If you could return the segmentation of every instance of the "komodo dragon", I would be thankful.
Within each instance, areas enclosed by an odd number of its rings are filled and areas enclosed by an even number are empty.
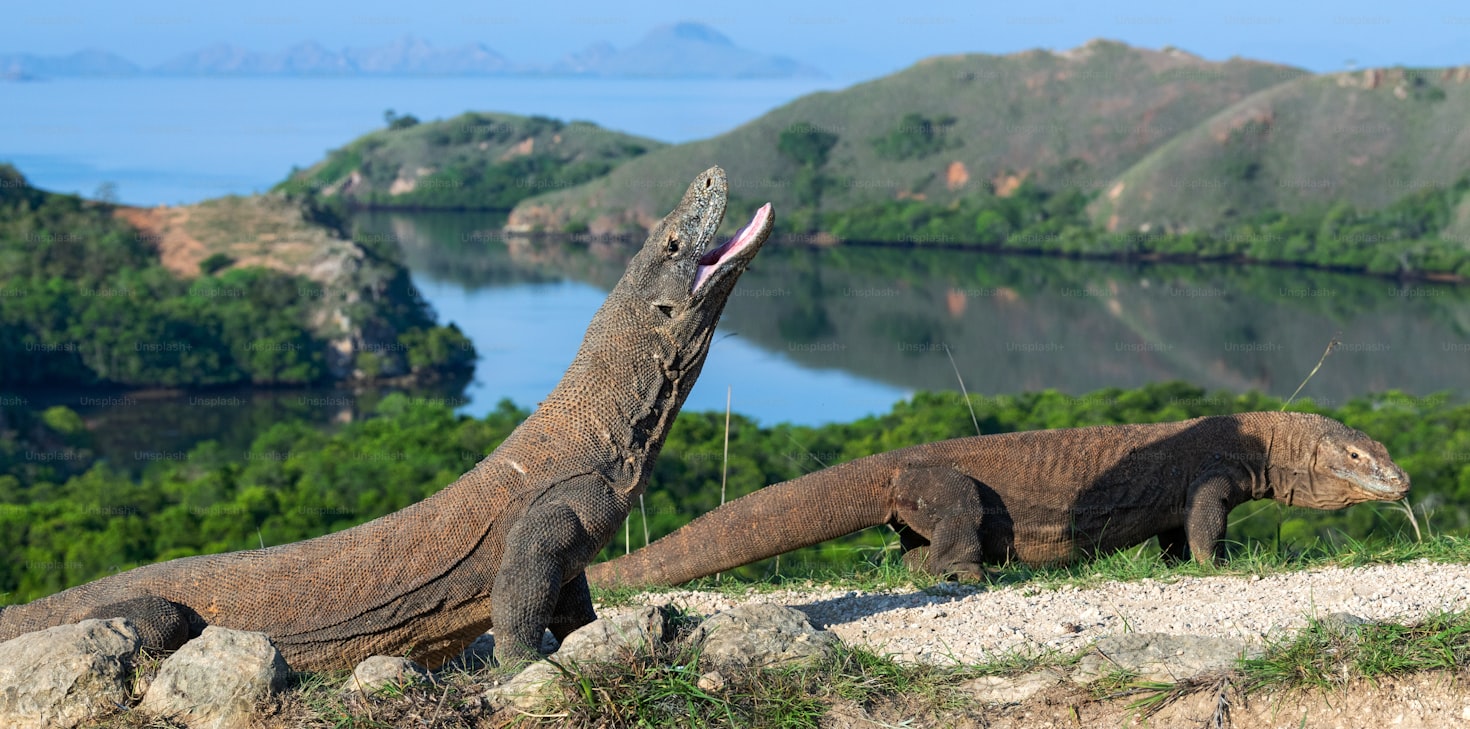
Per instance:
[[[347,530],[283,546],[185,558],[143,566],[0,612],[0,639],[88,618],[130,617],[150,647],[176,648],[207,624],[266,633],[294,670],[349,666],[372,654],[405,655],[433,667],[439,665],[493,625],[496,657],[504,669],[535,658],[545,628],[560,638],[595,619],[583,569],[610,540],[643,490],[666,435],[703,366],[716,325],[735,283],[767,238],[774,222],[768,203],[733,240],[718,248],[712,245],[726,208],[726,174],[716,166],[700,174],[671,213],[657,224],[593,319],[578,352],[557,388],[500,446],[452,484],[421,503]]]
[[[1271,498],[1286,504],[1331,510],[1363,501],[1400,499],[1408,492],[1409,479],[1379,442],[1330,418],[1304,413],[1258,412],[1156,424],[1101,426],[975,436],[920,445],[861,458],[768,487],[728,503],[632,554],[587,568],[590,584],[606,586],[676,585],[887,522],[897,529],[908,566],[935,574],[980,576],[982,563],[1017,559],[1028,564],[1061,564],[1082,556],[1134,546],[1157,535],[1168,558],[1219,559],[1229,511],[1247,500]]]

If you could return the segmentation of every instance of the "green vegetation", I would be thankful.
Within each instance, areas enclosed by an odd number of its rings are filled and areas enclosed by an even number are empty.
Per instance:
[[[1470,279],[1470,251],[1462,242],[1439,235],[1450,226],[1470,187],[1470,174],[1451,185],[1416,191],[1380,209],[1365,212],[1344,201],[1324,211],[1289,214],[1274,212],[1226,225],[1214,232],[1170,233],[1108,233],[1097,228],[1086,218],[1089,199],[1076,189],[1052,193],[1028,180],[1006,197],[989,194],[971,197],[946,205],[914,200],[890,201],[824,214],[821,227],[842,240],[955,245],[1113,258],[1158,257],[1293,264],[1387,275],[1451,274]]]
[[[777,147],[782,157],[795,165],[793,181],[797,198],[808,210],[797,211],[787,218],[785,225],[789,229],[805,230],[813,226],[818,219],[823,191],[832,185],[833,179],[823,172],[831,151],[839,140],[839,135],[806,123],[797,123],[782,131],[778,139]]]
[[[797,178],[799,170],[816,166],[829,183],[821,186],[820,211],[839,212],[900,198],[921,198],[941,206],[984,193],[984,184],[1005,172],[1036,181],[1052,192],[1071,185],[1091,192],[1145,158],[1177,133],[1195,127],[1247,95],[1305,74],[1297,69],[1238,59],[1216,64],[1181,53],[1164,53],[1096,40],[1066,53],[1031,51],[1001,56],[976,54],[930,58],[898,73],[841,90],[806,95],[717,137],[653,150],[616,168],[605,177],[569,190],[548,190],[523,203],[518,218],[549,232],[560,231],[567,220],[608,220],[624,222],[631,234],[638,221],[625,215],[630,210],[659,211],[672,208],[682,190],[669,187],[715,161],[726,168],[739,201],[731,209],[749,209],[770,200],[779,221],[813,223],[789,228],[801,232],[821,230],[811,218],[813,185]],[[838,138],[822,156],[799,147],[819,148],[828,134]]]
[[[384,114],[384,120],[389,131],[395,131],[412,127],[418,124],[419,120],[411,114],[399,115],[392,109],[387,109]]]
[[[1462,136],[1463,120],[1470,112],[1470,78],[1458,69],[1419,69],[1391,68],[1301,77],[1246,97],[1197,126],[1181,130],[1145,158],[1105,184],[1091,211],[1092,221],[1119,231],[1218,231],[1264,215],[1317,217],[1338,205],[1368,213],[1382,209],[1412,193],[1452,188],[1470,167],[1470,148]],[[1463,249],[1470,222],[1466,207],[1451,228],[1438,227],[1426,233],[1458,238]]]
[[[357,208],[443,210],[503,210],[536,193],[569,187],[603,176],[621,163],[662,145],[655,141],[602,129],[586,121],[565,122],[541,116],[524,117],[506,114],[468,113],[446,120],[421,123],[411,115],[398,116],[391,108],[385,114],[386,128],[356,139],[306,170],[296,170],[276,190],[313,195]]]
[[[626,662],[600,664],[568,670],[570,688],[549,703],[547,715],[557,715],[559,725],[599,726],[610,720],[621,726],[720,726],[793,727],[814,726],[837,703],[865,706],[901,700],[908,715],[944,715],[975,708],[975,702],[960,689],[958,684],[979,674],[973,670],[902,664],[866,649],[843,647],[831,658],[815,665],[722,673],[720,688],[700,688],[702,670],[699,653],[676,639],[651,655],[639,655]]]
[[[1335,625],[1313,618],[1307,627],[1290,638],[1271,645],[1263,657],[1244,661],[1241,670],[1254,690],[1265,687],[1291,689],[1335,689],[1355,678],[1377,679],[1420,671],[1461,669],[1470,664],[1470,615],[1461,612],[1432,615],[1415,624],[1370,623],[1353,626]]]
[[[710,159],[721,161],[736,183],[732,208],[748,209],[770,199],[780,231],[796,241],[824,233],[843,241],[936,243],[1110,258],[1163,257],[1308,265],[1383,275],[1470,277],[1470,198],[1465,197],[1470,150],[1461,132],[1470,108],[1470,79],[1459,69],[1371,69],[1362,73],[1320,75],[1240,60],[1215,65],[1177,52],[1158,53],[1097,41],[1062,55],[1038,51],[1001,57],[967,56],[933,58],[893,75],[837,92],[810,94],[720,137],[656,150],[578,188],[540,194],[523,205],[517,219],[541,231],[584,230],[586,220],[615,221],[636,236],[639,221],[623,211],[668,209],[677,193],[646,181],[682,179]]]
[[[0,474],[0,551],[20,557],[0,566],[0,591],[21,602],[121,569],[162,559],[296,541],[370,520],[425,498],[452,481],[495,447],[526,414],[506,403],[483,420],[453,415],[449,407],[390,394],[377,405],[377,415],[329,434],[301,422],[278,423],[257,438],[243,459],[207,442],[178,457],[157,460],[134,480],[106,462],[76,462],[49,473],[13,455],[9,480]],[[743,416],[731,419],[729,498],[833,464],[900,447],[974,433],[969,409],[961,397],[921,393],[882,416],[815,428],[785,425],[759,427]],[[1470,534],[1470,458],[1470,407],[1439,400],[1411,400],[1391,393],[1357,400],[1325,412],[1382,440],[1414,479],[1413,500],[1424,508],[1429,534]],[[1213,395],[1183,384],[1162,384],[1130,391],[1106,390],[1077,399],[1054,392],[970,399],[983,432],[1181,419],[1201,415],[1279,407],[1279,401],[1260,395]],[[1410,540],[1402,513],[1387,505],[1364,505],[1332,513],[1265,504],[1239,508],[1229,535],[1246,555],[1263,548],[1297,560],[1328,544],[1335,553],[1378,554],[1389,544]],[[681,414],[656,466],[646,501],[647,528],[655,539],[719,504],[724,413]],[[885,548],[894,538],[882,527],[783,557],[780,573],[800,575],[892,559]],[[42,436],[70,442],[64,415],[52,414]],[[630,528],[641,547],[645,514],[634,511]],[[773,574],[773,565],[757,564],[737,572],[747,577]],[[620,534],[604,555],[624,552]],[[36,449],[24,444],[12,454]]]
[[[213,275],[221,270],[229,267],[235,263],[234,259],[227,254],[221,253],[214,253],[203,260],[200,264],[200,271],[207,275]]]
[[[31,188],[13,167],[0,168],[0,324],[0,385],[117,383],[131,385],[210,385],[243,382],[297,384],[325,379],[324,344],[307,330],[307,305],[297,295],[305,280],[263,269],[236,269],[185,282],[162,268],[144,236],[112,216],[112,207]],[[230,296],[210,295],[225,290]]]
[[[958,118],[945,114],[933,120],[919,113],[910,113],[905,115],[896,127],[883,136],[872,139],[872,145],[881,158],[896,160],[927,157],[944,150],[962,146],[963,142],[949,135]]]
[[[32,188],[14,167],[0,166],[0,369],[0,386],[83,384],[202,386],[233,384],[312,384],[334,379],[327,365],[328,337],[310,324],[321,304],[320,297],[302,296],[320,286],[304,277],[259,267],[232,267],[233,257],[219,252],[204,259],[198,278],[182,279],[163,267],[150,237],[115,217],[116,207]],[[397,335],[408,359],[431,368],[458,368],[472,350],[456,328],[435,328],[429,314],[408,290],[407,277],[399,267],[397,277],[381,283],[393,296],[359,302],[350,309],[356,321],[380,322]],[[327,213],[307,211],[306,215],[327,222]],[[379,259],[391,261],[391,252],[375,251]]]

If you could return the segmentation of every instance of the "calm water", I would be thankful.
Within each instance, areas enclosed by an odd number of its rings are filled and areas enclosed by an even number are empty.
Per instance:
[[[1309,373],[1334,334],[1342,342],[1301,394],[1332,406],[1358,395],[1394,389],[1413,397],[1446,393],[1459,401],[1470,392],[1470,287],[1413,284],[1311,271],[1231,266],[1129,265],[903,248],[797,249],[771,245],[742,278],[727,308],[705,369],[685,405],[688,410],[723,410],[728,390],[735,410],[767,424],[840,422],[883,412],[916,390],[957,390],[957,371],[972,394],[1006,394],[1049,388],[1080,395],[1105,387],[1134,387],[1154,381],[1183,380],[1231,393],[1258,390],[1284,397]],[[531,408],[553,388],[572,358],[591,317],[624,269],[631,247],[564,241],[501,240],[495,215],[379,213],[356,217],[358,232],[397,242],[420,290],[442,321],[454,321],[471,337],[482,356],[472,380],[410,391],[410,396],[451,404],[467,414],[482,415],[504,398]],[[216,439],[228,452],[241,452],[257,432],[282,419],[303,418],[324,424],[348,422],[369,412],[384,393],[378,390],[242,391],[131,393],[99,398],[96,393],[24,393],[35,406],[65,402],[86,416],[98,440],[97,449],[122,468],[142,469],[150,451],[184,451],[201,440]]]
[[[188,203],[223,195],[263,191],[285,178],[293,166],[310,166],[330,151],[381,125],[386,108],[428,120],[473,111],[495,111],[588,120],[610,128],[669,142],[682,142],[723,133],[799,96],[845,85],[837,80],[630,80],[408,77],[381,79],[206,79],[191,78],[69,79],[29,83],[0,82],[0,157],[16,165],[40,188],[91,195],[103,181],[114,183],[120,201],[137,205]]]
[[[736,410],[767,422],[823,423],[880,413],[916,389],[956,389],[958,373],[972,393],[1009,393],[1050,387],[1073,393],[1180,378],[1214,389],[1290,394],[1337,332],[1344,343],[1302,394],[1330,404],[1367,392],[1397,389],[1413,395],[1470,390],[1470,288],[1417,285],[1307,271],[1211,266],[1130,266],[947,251],[871,248],[800,250],[771,247],[742,279],[688,409],[723,409],[728,387]],[[151,206],[261,190],[380,124],[385,108],[430,119],[483,109],[587,120],[674,143],[721,133],[807,92],[846,85],[841,81],[620,81],[573,79],[141,79],[0,83],[0,108],[19,113],[0,114],[0,160],[12,161],[40,187],[91,194],[102,181],[114,183],[121,201]],[[482,414],[503,397],[529,408],[548,392],[570,360],[591,315],[624,268],[630,249],[572,243],[503,241],[494,215],[377,215],[358,218],[360,229],[397,240],[424,295],[444,319],[468,331],[483,356],[473,382],[411,392]],[[342,423],[368,411],[381,392],[148,393],[116,403],[77,393],[25,393],[34,405],[65,401],[85,413],[98,433],[99,448],[124,461],[136,449],[181,450],[207,437],[241,445],[271,421],[299,417]]]
[[[1074,394],[1176,379],[1233,392],[1256,390],[1287,397],[1311,370],[1334,335],[1342,342],[1301,394],[1328,406],[1371,391],[1398,390],[1417,397],[1446,391],[1459,398],[1470,392],[1470,289],[1267,267],[1129,265],[904,248],[799,249],[767,247],[742,279],[728,306],[708,362],[686,408],[722,410],[727,386],[732,389],[735,409],[768,422],[838,422],[888,410],[894,401],[918,389],[957,389],[956,370],[971,393],[999,394],[1051,388]],[[443,318],[464,326],[484,356],[470,392],[472,413],[486,408],[501,394],[528,405],[550,389],[575,350],[588,319],[622,272],[632,248],[561,241],[499,240],[493,216],[374,214],[357,218],[359,230],[397,241],[424,294]]]

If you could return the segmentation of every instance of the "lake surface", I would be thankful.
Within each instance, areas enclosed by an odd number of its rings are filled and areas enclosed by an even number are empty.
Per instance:
[[[878,247],[796,248],[771,243],[742,278],[726,309],[703,372],[684,409],[723,411],[728,391],[734,410],[765,424],[842,422],[884,412],[917,390],[958,390],[961,377],[971,395],[1009,394],[1051,388],[1073,395],[1179,379],[1231,394],[1255,390],[1285,398],[1308,375],[1334,336],[1341,343],[1300,395],[1332,407],[1358,395],[1396,389],[1407,396],[1464,399],[1470,390],[1470,287],[1418,284],[1308,270],[1240,266],[1123,264],[931,249]],[[408,396],[442,402],[470,415],[484,415],[505,398],[531,409],[552,389],[571,360],[592,315],[623,272],[633,246],[550,239],[506,239],[499,234],[502,215],[371,213],[352,219],[357,233],[397,243],[421,293],[443,322],[455,322],[472,339],[481,356],[472,380],[408,390]],[[283,419],[302,419],[325,425],[349,422],[371,412],[387,389],[244,390],[99,394],[94,392],[22,393],[32,407],[66,403],[85,416],[97,441],[95,449],[123,470],[139,471],[160,451],[177,453],[212,438],[228,453],[242,453],[256,433]]]
[[[326,152],[382,125],[385,109],[427,120],[451,117],[467,111],[494,111],[593,121],[604,127],[675,143],[718,135],[804,94],[847,85],[835,79],[767,80],[647,80],[415,77],[375,78],[141,78],[0,82],[0,133],[0,162],[13,162],[36,187],[92,195],[104,181],[114,184],[119,201],[136,205],[189,203],[221,195],[259,193],[286,178],[293,166],[307,167],[323,158]]]
[[[1003,394],[1051,388],[1078,395],[1106,387],[1136,387],[1153,381],[1184,380],[1217,390],[1289,396],[1312,369],[1335,335],[1341,343],[1301,394],[1329,406],[1372,391],[1399,390],[1411,396],[1470,394],[1470,287],[1424,284],[1297,269],[1233,266],[1122,264],[930,249],[878,247],[794,248],[773,244],[761,253],[734,292],[704,371],[685,409],[723,409],[728,387],[736,410],[770,423],[780,421],[816,424],[880,413],[916,390],[958,390],[958,376],[972,394]],[[467,410],[481,412],[502,395],[528,406],[550,389],[573,354],[590,317],[622,272],[633,247],[550,239],[503,239],[495,215],[376,213],[355,218],[358,231],[397,242],[422,292],[444,321],[456,321],[483,354]]]
[[[1073,394],[1179,378],[1218,390],[1290,395],[1337,333],[1343,343],[1302,393],[1328,405],[1359,394],[1394,389],[1419,397],[1444,391],[1464,398],[1470,385],[1470,287],[1415,284],[1302,270],[1219,266],[1127,265],[905,248],[796,249],[771,246],[740,281],[688,409],[723,410],[728,388],[735,410],[767,423],[844,421],[884,411],[917,389],[956,389],[961,378],[971,393],[990,394],[1054,388]],[[23,112],[0,115],[0,161],[11,161],[39,187],[88,194],[110,181],[122,202],[152,206],[262,190],[381,123],[385,108],[431,120],[475,109],[576,118],[674,143],[719,134],[808,92],[847,85],[839,80],[743,81],[439,78],[353,79],[189,79],[139,78],[0,83],[0,107]],[[410,391],[479,415],[504,398],[530,408],[551,389],[570,360],[593,312],[623,271],[631,248],[564,241],[507,241],[497,233],[503,218],[481,214],[372,214],[356,218],[360,231],[389,237],[399,245],[423,294],[444,321],[454,321],[472,337],[482,357],[473,381]],[[68,403],[89,418],[101,449],[119,463],[146,464],[149,450],[178,451],[211,437],[235,449],[280,418],[342,423],[369,412],[382,391],[379,390],[98,393],[24,393],[30,405]]]

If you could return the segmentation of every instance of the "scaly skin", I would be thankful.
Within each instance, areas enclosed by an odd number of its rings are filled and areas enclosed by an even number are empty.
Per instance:
[[[350,666],[372,654],[403,655],[436,667],[493,625],[496,657],[506,670],[535,657],[545,628],[560,638],[595,619],[583,569],[611,538],[645,485],[666,435],[701,370],[716,326],[731,289],[772,230],[769,204],[761,209],[743,234],[720,250],[711,245],[725,213],[727,182],[717,166],[699,175],[673,212],[656,226],[592,321],[580,349],[560,383],[531,416],[479,464],[434,496],[400,511],[338,533],[272,548],[186,558],[140,567],[0,612],[0,639],[88,618],[132,618],[150,647],[175,648],[210,625],[267,633],[294,670]]]
[[[1084,556],[1135,546],[1157,535],[1168,557],[1205,562],[1220,559],[1229,511],[1245,501],[1267,498],[1294,505],[1330,510],[1365,501],[1400,499],[1408,492],[1409,480],[1380,443],[1327,417],[1301,413],[1259,412],[1157,424],[1105,426],[985,435],[926,444],[866,457],[768,487],[717,508],[633,554],[587,568],[590,583],[603,587],[675,585],[885,523],[898,530],[908,566],[935,574],[982,575],[982,564],[1016,560],[1035,565],[1067,563]]]

